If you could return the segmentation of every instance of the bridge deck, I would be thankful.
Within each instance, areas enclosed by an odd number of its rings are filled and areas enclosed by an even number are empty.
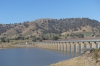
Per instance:
[[[66,40],[62,41],[51,41],[54,42],[100,42],[100,39],[93,39],[91,40],[68,40],[64,41]]]

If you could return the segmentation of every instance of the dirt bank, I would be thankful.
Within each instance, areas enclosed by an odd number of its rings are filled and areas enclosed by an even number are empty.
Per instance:
[[[70,60],[66,60],[61,62],[55,63],[50,65],[50,66],[100,66],[100,56],[98,55],[97,54],[99,53],[100,54],[100,51],[96,54],[96,58],[94,53],[87,53],[87,54],[83,54],[82,56],[79,56],[79,57],[75,57],[76,58],[70,59]],[[98,56],[98,57],[97,56]]]

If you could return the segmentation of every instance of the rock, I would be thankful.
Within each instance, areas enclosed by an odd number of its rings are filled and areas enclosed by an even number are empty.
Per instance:
[[[91,51],[86,51],[86,54],[89,54],[90,52]]]
[[[96,66],[100,66],[100,62],[99,61],[96,65]]]
[[[97,62],[100,62],[100,58],[99,59],[98,57]]]

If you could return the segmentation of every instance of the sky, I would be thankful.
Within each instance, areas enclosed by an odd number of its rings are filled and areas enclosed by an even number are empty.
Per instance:
[[[37,19],[48,18],[58,19],[63,18],[87,18],[94,19],[100,21],[100,0],[0,0],[0,23],[3,24],[18,23],[26,21],[33,21]]]

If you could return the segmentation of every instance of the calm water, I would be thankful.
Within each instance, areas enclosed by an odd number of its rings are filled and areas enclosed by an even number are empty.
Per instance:
[[[76,56],[78,54],[67,52],[68,53],[60,51],[59,52],[57,51],[49,50],[34,48],[14,48],[12,49],[0,49],[0,66],[48,66],[50,64],[64,60],[72,58]]]

